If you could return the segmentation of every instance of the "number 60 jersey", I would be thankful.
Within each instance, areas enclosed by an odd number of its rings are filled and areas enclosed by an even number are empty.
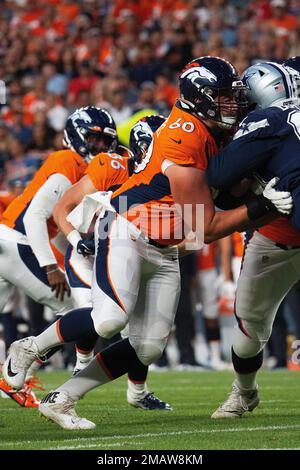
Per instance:
[[[198,119],[181,108],[180,102],[176,102],[167,120],[155,133],[146,155],[142,161],[135,169],[134,173],[113,195],[112,204],[119,213],[137,226],[148,237],[163,245],[173,245],[179,243],[184,237],[182,226],[182,217],[171,207],[175,204],[171,193],[169,181],[163,172],[172,164],[194,167],[204,171],[208,164],[208,159],[218,151],[217,143],[204,124]]]

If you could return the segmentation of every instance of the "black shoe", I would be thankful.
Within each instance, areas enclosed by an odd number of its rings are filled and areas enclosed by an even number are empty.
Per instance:
[[[172,407],[167,403],[162,401],[151,392],[148,392],[144,397],[139,400],[130,402],[128,399],[129,404],[135,407],[140,408],[146,410],[157,410],[172,411]]]

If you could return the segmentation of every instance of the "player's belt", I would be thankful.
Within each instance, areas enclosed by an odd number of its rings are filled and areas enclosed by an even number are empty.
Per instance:
[[[170,246],[162,244],[161,244],[150,238],[142,232],[141,231],[139,237],[145,241],[147,243],[157,248],[161,249],[166,248],[170,248]]]
[[[275,243],[275,247],[276,246],[284,250],[296,249],[300,249],[300,246],[287,245],[279,243]]]
[[[155,247],[160,249],[164,248],[168,248],[168,245],[164,245],[159,243],[152,239],[148,237],[148,240],[147,240],[149,244]]]

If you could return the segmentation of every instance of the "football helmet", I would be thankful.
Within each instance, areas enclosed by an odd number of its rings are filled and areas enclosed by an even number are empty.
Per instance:
[[[180,102],[182,107],[196,116],[208,120],[214,121],[222,128],[229,129],[236,125],[241,108],[246,106],[246,101],[243,92],[244,86],[239,76],[237,71],[231,63],[219,57],[203,56],[188,63],[179,76]]]
[[[133,154],[134,158],[137,163],[140,163],[144,156],[151,142],[153,137],[153,133],[165,122],[166,118],[160,115],[151,115],[141,118],[132,128],[130,134],[130,149]]]
[[[247,99],[251,108],[264,109],[273,106],[279,105],[282,101],[288,102],[298,101],[298,82],[300,78],[300,74],[294,69],[290,67],[272,62],[262,62],[249,67],[245,70],[242,76],[242,80],[246,88],[245,94],[246,92]]]
[[[300,73],[300,56],[295,56],[286,60],[283,64],[286,67],[290,67],[294,69],[295,70]]]
[[[108,152],[116,150],[118,143],[116,125],[110,113],[104,109],[93,106],[89,106],[83,108],[77,109],[67,120],[64,132],[64,145],[76,152],[88,162],[95,156],[101,152]]]
[[[296,82],[297,84],[298,98],[300,98],[300,56],[295,56],[290,58],[283,63],[284,66],[289,69],[290,68],[299,73],[299,77],[295,77]]]

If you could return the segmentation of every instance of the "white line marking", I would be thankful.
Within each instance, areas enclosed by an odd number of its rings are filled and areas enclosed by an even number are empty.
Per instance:
[[[296,424],[294,425],[272,426],[250,427],[245,428],[239,427],[235,428],[213,429],[200,429],[175,431],[155,433],[151,433],[128,435],[118,435],[94,437],[89,437],[66,439],[59,438],[59,442],[81,442],[85,440],[90,441],[98,441],[98,442],[111,440],[115,442],[119,440],[129,440],[142,438],[143,439],[151,437],[156,438],[168,436],[193,435],[194,434],[209,434],[235,432],[245,432],[268,431],[281,430],[300,429],[300,425]],[[8,442],[3,442],[2,446],[13,446],[36,443],[36,441],[12,441]],[[50,444],[57,441],[45,440],[39,440],[39,444],[44,443]],[[65,448],[70,449],[75,449],[81,447],[75,446],[65,447],[57,447],[57,450]],[[81,446],[87,447],[83,442]]]

